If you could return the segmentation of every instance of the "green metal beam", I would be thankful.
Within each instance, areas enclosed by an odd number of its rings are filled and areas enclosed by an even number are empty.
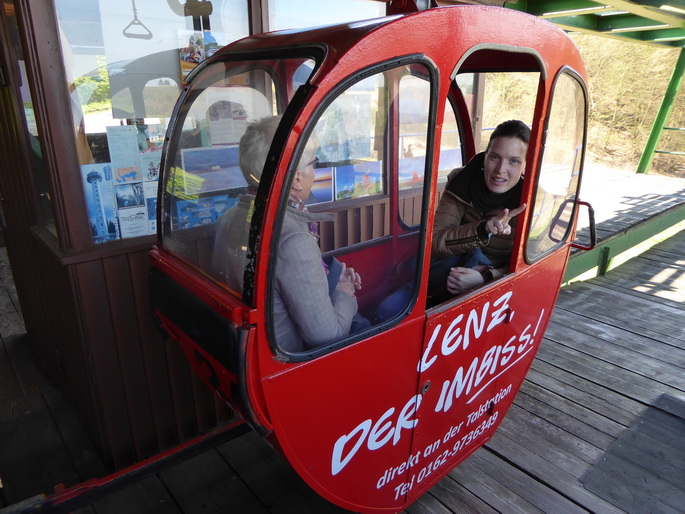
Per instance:
[[[649,137],[642,155],[637,167],[636,173],[647,173],[651,165],[657,145],[661,137],[666,122],[682,84],[683,77],[685,74],[685,46],[681,51],[665,94],[650,133]]]
[[[635,15],[677,27],[685,28],[685,19],[677,14],[638,4],[633,1],[623,0],[607,0],[604,4],[609,5],[617,9],[624,10]],[[664,0],[664,4],[668,4],[668,0]]]
[[[660,0],[656,3],[649,0],[632,1],[628,0],[606,0],[602,1],[580,0],[540,0],[536,1],[518,0],[518,2],[509,1],[504,4],[507,8],[523,11],[536,16],[548,19],[567,31],[576,31],[621,40],[634,40],[642,43],[681,47],[680,40],[657,41],[663,36],[649,36],[650,31],[659,32],[663,30],[685,30],[685,18],[679,14],[661,9],[662,3],[680,7],[682,0]],[[615,11],[623,11],[624,14],[604,15]],[[645,31],[644,35],[635,33]]]
[[[560,17],[550,21],[567,31],[575,31],[588,32],[598,36],[599,31],[598,24],[599,22],[597,17],[590,15],[585,16],[576,16]]]
[[[661,46],[674,46],[679,47],[683,44],[682,40],[662,42],[656,42],[649,38],[650,31],[640,32],[602,32],[598,31],[597,24],[593,16],[574,16],[576,17],[558,18],[553,20],[554,24],[568,32],[575,32],[612,39],[620,41],[629,41],[652,46],[656,45]],[[672,29],[676,31],[681,29]]]
[[[685,42],[685,29],[675,28],[668,29],[661,29],[648,31],[630,32],[624,32],[619,35],[631,39],[639,40],[642,42],[656,42],[662,44],[673,43],[677,46],[682,46]]]
[[[579,14],[589,14],[593,12],[599,12],[606,10],[606,6],[602,3],[586,0],[554,0],[545,2],[536,2],[528,5],[526,12],[540,17],[563,16],[567,16],[576,12]],[[557,15],[551,13],[563,13]]]
[[[671,28],[670,24],[636,15],[629,14],[623,15],[600,17],[595,17],[599,19],[597,26],[601,32],[613,31],[640,30],[651,30]]]

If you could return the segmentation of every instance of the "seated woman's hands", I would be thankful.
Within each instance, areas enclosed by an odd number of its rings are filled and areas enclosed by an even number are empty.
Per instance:
[[[361,278],[359,274],[355,272],[353,268],[349,268],[342,262],[342,271],[336,289],[349,295],[354,296],[356,291],[361,289]]]
[[[490,235],[509,235],[511,232],[511,227],[508,222],[515,217],[526,209],[526,205],[525,203],[515,209],[511,210],[505,208],[498,214],[489,219],[486,223],[486,229]]]

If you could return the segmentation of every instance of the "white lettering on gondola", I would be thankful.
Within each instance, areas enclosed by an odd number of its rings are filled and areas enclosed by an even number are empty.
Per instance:
[[[546,311],[542,308],[534,329],[529,323],[519,335],[513,335],[503,344],[490,347],[471,360],[457,367],[454,375],[445,379],[442,383],[437,403],[433,408],[435,413],[448,412],[458,399],[465,398],[467,404],[473,402],[498,378],[524,358],[534,348],[535,338]],[[506,292],[492,303],[487,302],[471,310],[468,315],[458,314],[445,329],[439,324],[434,328],[427,345],[417,365],[417,371],[422,374],[442,358],[463,359],[462,353],[488,333],[501,324],[513,320],[514,312],[510,306],[511,292]],[[337,439],[332,450],[331,468],[332,476],[340,473],[364,447],[370,451],[375,451],[389,444],[396,445],[405,434],[410,434],[419,421],[417,415],[423,396],[419,394],[411,397],[398,412],[396,407],[391,407],[378,417],[364,420],[351,430]],[[495,426],[496,413],[491,412],[490,417],[475,430],[470,431],[464,438],[463,444],[457,444],[453,450],[432,461],[432,466],[421,470],[419,481],[456,455],[466,444],[489,428]],[[377,488],[381,488],[416,465],[422,456],[426,458],[437,450],[441,441],[434,441],[430,447],[416,452],[406,461],[388,469],[378,481]],[[511,391],[511,385],[499,392],[496,397],[481,405],[468,416],[467,426],[480,417]],[[397,494],[405,494],[413,485],[413,481],[398,487]],[[452,427],[452,436],[461,430],[462,423]]]
[[[419,422],[415,417],[422,400],[422,395],[414,395],[405,405],[398,416],[396,424],[388,420],[396,412],[394,407],[387,410],[373,425],[373,419],[367,419],[361,423],[350,432],[342,436],[336,441],[333,451],[331,471],[334,476],[346,466],[366,441],[368,449],[372,451],[381,448],[392,439],[393,445],[397,444],[403,434],[403,429],[411,429]],[[348,443],[356,439],[350,448],[346,450]]]

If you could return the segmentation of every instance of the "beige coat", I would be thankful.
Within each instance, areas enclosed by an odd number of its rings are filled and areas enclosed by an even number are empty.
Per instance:
[[[331,343],[348,335],[354,317],[357,311],[357,302],[355,297],[337,290],[330,294],[326,273],[323,266],[321,253],[316,240],[309,232],[308,223],[332,219],[331,214],[317,214],[299,211],[287,206],[278,245],[273,296],[273,318],[275,341],[280,348],[288,352],[301,352]]]

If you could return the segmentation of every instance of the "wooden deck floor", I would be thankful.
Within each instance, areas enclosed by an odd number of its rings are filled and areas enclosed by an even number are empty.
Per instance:
[[[685,316],[685,230],[602,277],[564,287],[537,358],[513,406],[494,438],[410,507],[407,513],[518,512],[685,512]],[[0,251],[0,421],[0,475],[3,484],[0,505],[13,505],[39,493],[50,493],[57,483],[70,485],[106,473],[68,405],[34,368],[28,350],[5,253]],[[317,496],[259,437],[251,433],[218,446],[79,510],[84,513],[217,512],[259,513],[286,512],[321,513],[345,512]],[[644,189],[649,181],[639,178],[634,189],[620,194],[638,203],[643,216],[685,201],[685,182],[651,181],[671,188],[670,198],[660,198]],[[630,201],[623,208],[611,205],[611,214],[602,213],[603,198],[584,197],[594,203],[600,222],[624,224],[619,218],[630,211]]]

